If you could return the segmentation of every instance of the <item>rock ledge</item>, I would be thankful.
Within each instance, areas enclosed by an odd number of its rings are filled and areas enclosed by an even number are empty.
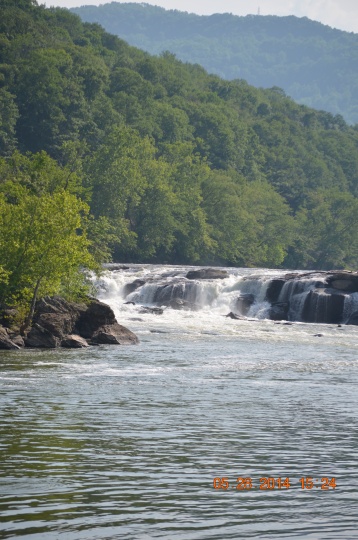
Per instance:
[[[55,348],[59,347],[72,348],[82,348],[90,345],[109,344],[126,345],[139,343],[136,335],[126,328],[118,324],[112,309],[107,305],[95,299],[90,299],[89,304],[69,302],[61,297],[54,297],[45,297],[38,301],[31,328],[22,337],[15,328],[11,329],[0,325],[0,349],[18,349],[24,346],[32,348]]]

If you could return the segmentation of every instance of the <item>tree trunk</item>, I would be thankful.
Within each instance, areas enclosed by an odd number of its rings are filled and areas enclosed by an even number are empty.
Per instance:
[[[39,278],[36,284],[31,302],[30,309],[28,314],[20,330],[21,334],[23,334],[27,328],[31,326],[32,321],[34,314],[35,307],[36,303],[38,290],[41,282],[41,278]]]

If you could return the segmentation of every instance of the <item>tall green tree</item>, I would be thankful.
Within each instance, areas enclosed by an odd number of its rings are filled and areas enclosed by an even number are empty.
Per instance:
[[[88,211],[87,205],[72,195],[62,190],[50,195],[35,196],[26,188],[9,182],[3,186],[0,195],[0,259],[9,279],[0,285],[1,302],[20,304],[27,309],[26,323],[30,324],[36,301],[39,296],[66,291],[68,296],[75,296],[84,291],[85,279],[82,269],[87,268],[94,269],[98,267],[89,251],[90,243],[83,228],[84,218]]]

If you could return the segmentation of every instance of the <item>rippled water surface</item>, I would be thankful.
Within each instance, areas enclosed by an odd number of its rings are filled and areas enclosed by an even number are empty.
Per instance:
[[[0,440],[1,462],[0,485],[0,538],[80,540],[146,539],[150,538],[179,539],[293,538],[324,539],[358,538],[357,406],[358,402],[358,328],[298,324],[287,326],[265,321],[208,320],[204,330],[202,314],[182,314],[176,329],[172,317],[141,316],[138,322],[128,310],[125,323],[136,331],[141,341],[137,347],[103,346],[80,351],[25,351],[0,354]],[[262,477],[290,479],[290,488],[259,490]],[[251,478],[253,489],[236,490],[238,477]],[[228,478],[229,489],[213,489],[213,478]],[[322,477],[335,478],[336,488],[321,489]],[[300,478],[312,477],[313,489],[302,489]]]

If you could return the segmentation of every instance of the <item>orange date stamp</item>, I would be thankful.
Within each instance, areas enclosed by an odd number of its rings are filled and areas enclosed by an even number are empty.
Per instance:
[[[256,489],[263,490],[287,490],[295,487],[304,490],[312,490],[319,489],[325,491],[334,490],[337,486],[335,477],[322,477],[318,478],[310,477],[302,477],[297,480],[292,480],[288,477],[262,477],[258,479],[258,483],[250,477],[237,477],[236,482],[230,483],[228,477],[215,477],[213,480],[213,487],[217,490],[222,490],[235,489],[241,491]]]

